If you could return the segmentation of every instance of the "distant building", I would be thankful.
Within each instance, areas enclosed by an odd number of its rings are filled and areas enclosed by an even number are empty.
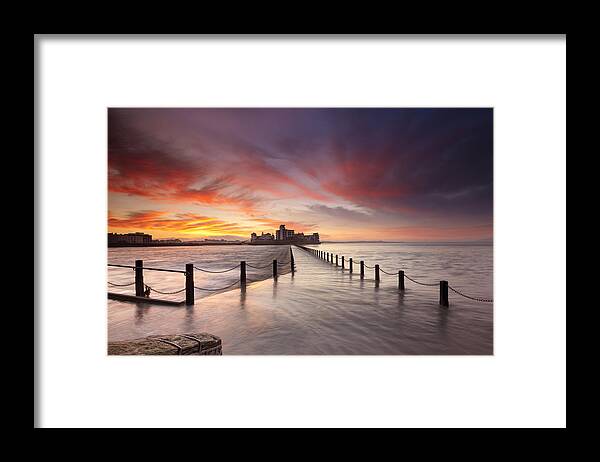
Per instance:
[[[294,238],[294,230],[290,230],[286,229],[284,224],[282,224],[276,232],[276,240],[289,240]]]
[[[306,235],[302,232],[296,234],[294,230],[287,229],[283,223],[276,231],[274,236],[269,233],[262,233],[260,237],[255,233],[251,233],[251,242],[265,240],[288,241],[291,243],[320,243],[319,237],[319,233],[312,233],[312,235]]]
[[[152,242],[152,236],[148,234],[140,232],[133,233],[122,234],[114,233],[108,233],[108,244],[148,244]]]
[[[260,236],[257,236],[256,233],[252,233],[251,236],[251,241],[259,241],[270,240],[274,240],[274,236],[270,233],[266,233],[262,232]]]

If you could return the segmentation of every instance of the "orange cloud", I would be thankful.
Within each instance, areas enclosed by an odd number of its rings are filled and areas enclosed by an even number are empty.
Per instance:
[[[491,225],[484,229],[467,225],[488,222],[492,215],[492,111],[327,109],[313,110],[219,110],[204,109],[188,110],[110,109],[108,121],[109,202],[114,210],[164,209],[166,204],[185,211],[191,204],[201,204],[203,213],[233,219],[235,223],[193,214],[178,214],[149,211],[109,218],[109,226],[117,229],[196,234],[207,233],[230,233],[247,237],[251,231],[273,231],[282,223],[297,231],[318,231],[335,239],[439,239],[477,239],[484,235],[491,236]],[[436,228],[432,223],[463,227]],[[419,226],[391,227],[387,224]],[[322,223],[320,230],[314,223]]]
[[[124,217],[115,217],[109,213],[108,220],[109,230],[136,230],[148,232],[156,231],[169,232],[179,234],[207,235],[211,236],[218,235],[234,235],[242,237],[248,236],[250,232],[247,228],[236,223],[231,223],[211,217],[188,213],[181,213],[173,215],[162,211],[148,211],[131,213]]]

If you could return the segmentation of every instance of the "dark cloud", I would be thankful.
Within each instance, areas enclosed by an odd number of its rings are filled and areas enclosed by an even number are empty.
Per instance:
[[[327,112],[327,117],[336,119],[329,122],[329,144],[315,156],[299,156],[306,171],[321,178],[325,189],[354,203],[374,208],[442,211],[468,213],[491,213],[493,174],[493,122],[491,109],[411,109],[357,110]],[[316,170],[314,164],[320,164]]]

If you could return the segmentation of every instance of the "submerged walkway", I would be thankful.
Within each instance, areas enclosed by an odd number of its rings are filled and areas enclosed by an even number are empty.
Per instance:
[[[360,280],[359,274],[344,271],[295,248],[297,272],[250,284],[245,291],[236,289],[201,299],[192,307],[175,307],[110,301],[108,316],[108,341],[137,338],[149,335],[201,331],[216,335],[223,340],[223,355],[240,354],[492,354],[492,307],[467,302],[450,310],[439,307],[436,289],[410,287],[403,293],[398,291],[396,279],[383,279],[378,287],[373,279]]]

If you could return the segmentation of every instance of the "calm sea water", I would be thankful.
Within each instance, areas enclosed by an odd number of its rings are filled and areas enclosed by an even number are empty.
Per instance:
[[[428,354],[493,354],[493,304],[471,301],[450,292],[450,308],[439,307],[439,287],[419,286],[406,279],[406,291],[398,291],[397,271],[402,268],[410,278],[433,284],[443,279],[458,290],[475,297],[493,298],[493,247],[489,245],[441,244],[396,244],[336,243],[312,247],[335,253],[357,261],[364,260],[368,267],[378,263],[381,269],[394,275],[382,273],[379,285],[374,282],[374,270],[366,268],[364,281],[360,279],[358,265],[353,273],[331,265],[296,247],[292,247],[297,270],[292,274],[287,264],[280,265],[280,276],[273,281],[270,264],[274,258],[287,263],[290,250],[289,246],[223,246],[140,248],[111,248],[108,252],[108,263],[133,265],[134,260],[143,258],[145,266],[176,269],[183,269],[186,263],[193,263],[201,268],[216,271],[228,269],[245,260],[252,266],[268,266],[262,269],[248,268],[248,279],[252,281],[244,292],[238,286],[219,292],[196,290],[196,305],[178,307],[108,301],[108,340],[124,340],[148,335],[193,332],[209,332],[222,338],[224,354]],[[161,291],[175,291],[184,287],[184,275],[146,271],[143,282]],[[230,272],[214,274],[195,271],[195,286],[205,288],[222,288],[239,279],[239,267]],[[110,268],[107,275],[110,282],[123,284],[133,281],[133,270]],[[108,291],[133,294],[134,288],[109,286]],[[152,297],[182,300],[185,294],[163,295],[153,293]]]

